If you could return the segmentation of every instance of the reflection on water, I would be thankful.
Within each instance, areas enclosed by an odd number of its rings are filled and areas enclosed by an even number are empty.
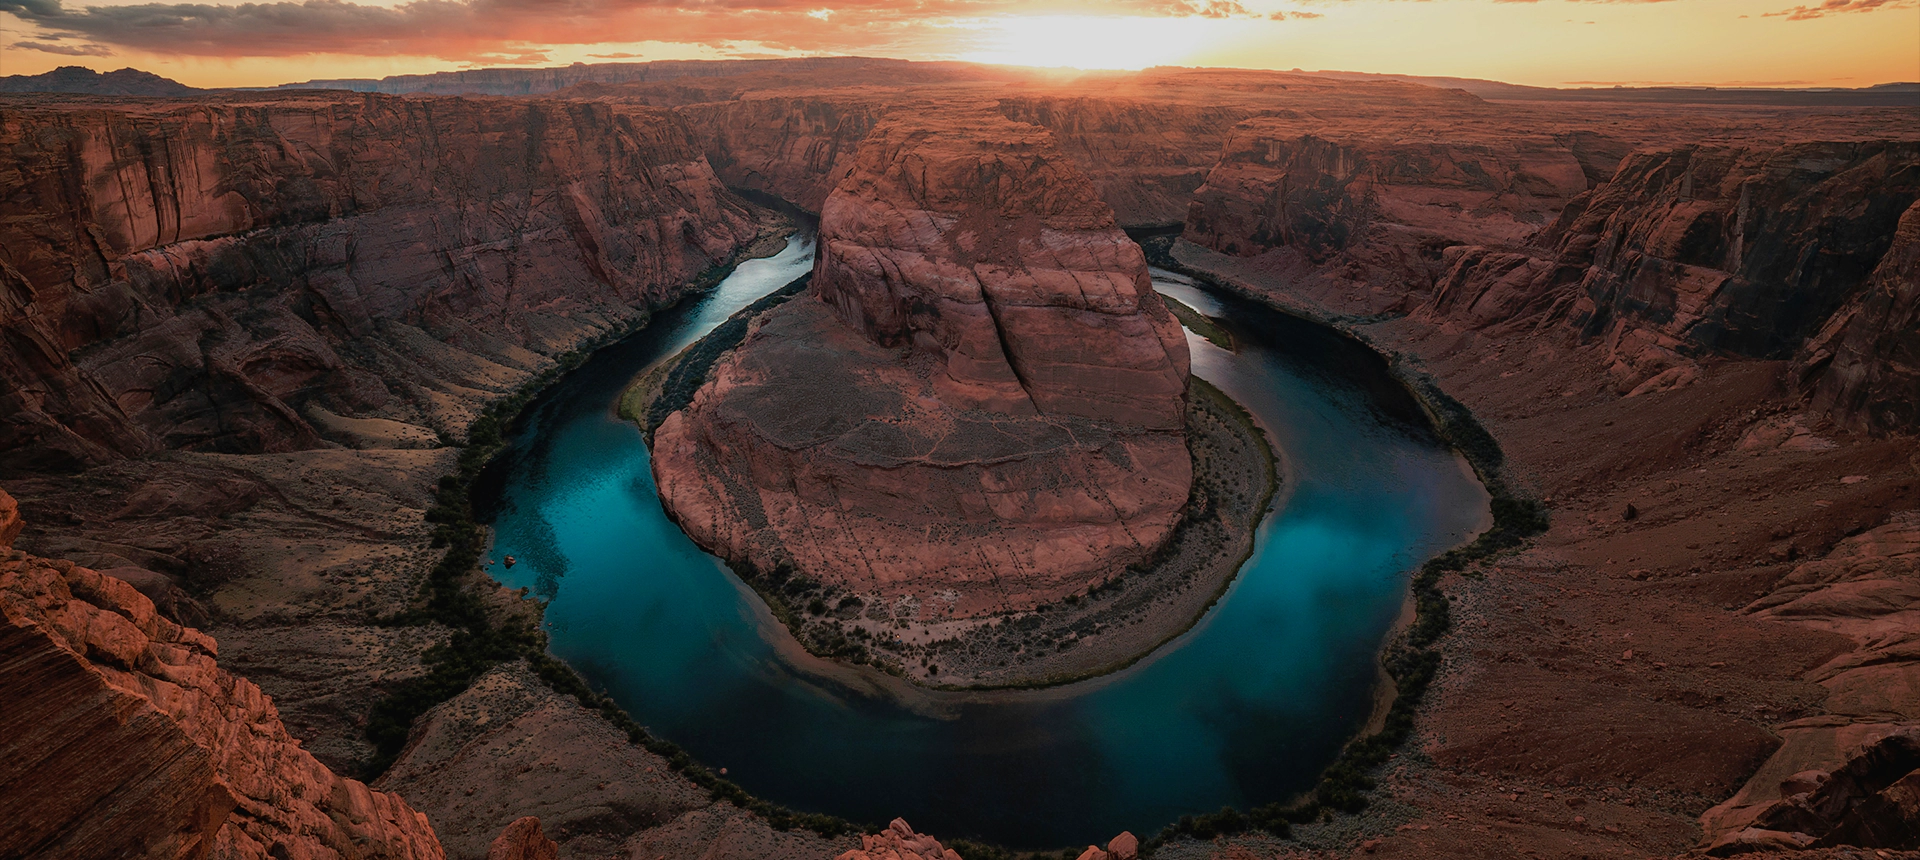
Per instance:
[[[925,832],[1041,849],[1103,841],[1124,828],[1147,835],[1182,814],[1268,802],[1306,788],[1366,716],[1376,675],[1375,651],[1403,602],[1407,572],[1426,557],[1463,539],[1485,516],[1487,497],[1455,455],[1436,446],[1412,401],[1388,378],[1379,356],[1318,327],[1156,273],[1155,285],[1206,313],[1226,316],[1242,350],[1231,354],[1189,334],[1195,373],[1231,393],[1261,421],[1289,463],[1290,495],[1262,527],[1256,552],[1221,603],[1194,630],[1124,672],[1059,689],[985,694],[933,694],[873,673],[829,665],[804,655],[748,589],[686,538],[660,508],[641,434],[611,412],[619,391],[637,372],[682,348],[744,305],[809,269],[811,240],[797,237],[777,258],[748,262],[697,305],[663,315],[643,333],[600,353],[537,402],[482,488],[497,533],[493,557],[512,553],[525,561],[496,575],[548,598],[553,650],[609,692],[640,721],[762,797],[800,809],[877,823],[901,815]]]

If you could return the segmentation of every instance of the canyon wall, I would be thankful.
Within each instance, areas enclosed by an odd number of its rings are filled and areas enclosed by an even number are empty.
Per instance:
[[[1479,327],[1540,312],[1563,318],[1586,336],[1602,340],[1613,359],[1613,385],[1623,394],[1685,384],[1698,374],[1697,359],[1714,355],[1769,359],[1792,358],[1839,308],[1856,301],[1894,242],[1899,218],[1920,196],[1920,142],[1850,141],[1743,147],[1701,145],[1635,152],[1609,181],[1573,202],[1531,247],[1512,251],[1472,246],[1447,249],[1450,268],[1434,290],[1432,312]],[[1858,372],[1867,385],[1867,366],[1880,362],[1861,352],[1895,311],[1898,274],[1891,269],[1881,283],[1887,299],[1854,316],[1861,327],[1840,372]],[[1896,332],[1888,348],[1898,352]]]
[[[1301,268],[1327,267],[1320,277],[1370,284],[1370,289],[1418,291],[1443,248],[1460,243],[1518,244],[1551,221],[1569,201],[1588,188],[1588,168],[1570,144],[1552,136],[1451,121],[1331,124],[1298,115],[1249,119],[1234,128],[1205,184],[1196,190],[1186,218],[1183,239],[1213,250],[1246,258],[1277,250]]]
[[[1902,214],[1890,246],[1864,287],[1811,339],[1800,360],[1803,377],[1810,379],[1816,407],[1840,413],[1875,431],[1920,427],[1920,201]]]
[[[398,797],[335,775],[308,754],[281,724],[273,703],[256,686],[217,667],[213,639],[161,617],[151,602],[126,582],[64,561],[46,560],[6,548],[10,541],[0,541],[0,701],[0,788],[0,855],[46,857],[380,858],[436,860],[444,855],[426,818]],[[10,498],[0,491],[0,512],[14,509]]]
[[[1185,215],[1188,198],[1205,177],[1228,130],[1252,110],[1237,106],[1160,103],[1139,99],[1039,95],[996,99],[1000,112],[1009,119],[1051,129],[1061,151],[1079,166],[1124,227],[1177,223]],[[802,95],[749,95],[678,107],[702,139],[709,160],[727,185],[774,194],[810,211],[819,212],[831,191],[852,171],[858,144],[882,118],[896,112],[942,110],[942,93],[930,90],[873,91],[861,88]],[[651,87],[643,101],[672,102],[675,94]],[[979,89],[978,97],[990,97],[993,91]]]
[[[1204,249],[1250,259],[1240,267],[1291,283],[1295,298],[1366,312],[1414,313],[1449,326],[1490,330],[1547,323],[1569,325],[1608,351],[1613,387],[1622,395],[1686,385],[1708,356],[1800,360],[1805,382],[1822,406],[1881,430],[1915,426],[1910,335],[1913,323],[1911,227],[1900,227],[1901,217],[1920,196],[1920,144],[1881,136],[1776,143],[1662,145],[1627,152],[1618,139],[1552,127],[1538,134],[1491,125],[1470,129],[1455,119],[1384,133],[1269,115],[1239,123],[1190,207],[1183,238]]]
[[[1230,130],[1257,109],[1246,105],[1170,102],[1141,98],[1113,98],[1035,95],[999,99],[1000,111],[1010,119],[1051,129],[1062,151],[1080,167],[1123,226],[1154,226],[1178,223],[1185,217],[1190,198],[1209,173]]]
[[[666,111],[586,103],[406,99],[336,94],[130,105],[26,100],[0,120],[0,180],[10,217],[0,227],[1,420],[0,469],[75,467],[166,449],[248,452],[298,450],[351,434],[356,419],[395,419],[418,444],[431,444],[436,432],[459,434],[484,399],[549,364],[547,356],[627,324],[755,236],[754,217],[713,177],[683,120]]]
[[[858,144],[893,106],[887,98],[821,96],[747,98],[691,105],[679,109],[702,142],[707,157],[717,174],[730,186],[772,194],[813,213],[821,211],[829,194],[849,173]]]
[[[860,147],[857,164],[824,205],[818,260],[810,290],[756,320],[744,344],[715,365],[689,407],[668,417],[656,433],[654,471],[668,508],[697,543],[763,571],[784,567],[855,592],[917,603],[929,618],[1025,608],[1076,593],[1147,557],[1169,535],[1187,496],[1192,473],[1183,433],[1188,356],[1181,330],[1151,290],[1142,253],[1117,227],[1110,210],[1045,129],[1011,121],[986,106],[891,117],[877,126]]]

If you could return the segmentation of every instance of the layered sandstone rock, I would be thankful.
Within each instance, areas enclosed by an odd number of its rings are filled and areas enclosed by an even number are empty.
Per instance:
[[[490,858],[496,835],[527,827],[520,822],[537,820],[542,836],[565,845],[570,856],[610,856],[628,834],[670,823],[683,814],[712,804],[706,792],[673,773],[664,759],[632,743],[625,734],[572,697],[553,692],[521,661],[491,669],[460,695],[433,708],[416,721],[405,751],[375,785],[408,798],[431,817],[450,858]]]
[[[1258,109],[1242,103],[1208,103],[1133,97],[1111,98],[1066,94],[1013,97],[999,100],[1000,111],[1009,118],[1050,129],[1058,141],[1062,151],[1080,167],[1123,226],[1179,224],[1185,217],[1192,194],[1206,179],[1231,128]]]
[[[438,858],[444,856],[426,818],[399,798],[335,775],[303,750],[281,724],[272,702],[253,685],[218,668],[212,639],[160,617],[151,603],[130,585],[88,569],[13,552],[0,568],[0,699],[8,704],[0,713],[0,855],[41,857]]]
[[[1824,714],[1792,721],[1775,729],[1785,742],[1735,795],[1702,816],[1703,840],[1716,854],[1727,854],[1760,848],[1799,833],[1799,848],[1815,842],[1904,847],[1920,834],[1920,805],[1905,778],[1920,766],[1920,647],[1920,521],[1920,514],[1905,511],[1881,526],[1843,541],[1824,557],[1798,565],[1768,595],[1746,608],[1753,617],[1836,633],[1852,639],[1857,646],[1812,671],[1808,678],[1829,690]],[[1828,783],[1834,774],[1849,775],[1847,779]]]
[[[1696,358],[1714,353],[1759,358],[1789,358],[1835,311],[1854,298],[1893,244],[1897,220],[1920,195],[1920,144],[1877,141],[1841,141],[1753,147],[1693,146],[1637,152],[1626,160],[1611,180],[1573,201],[1530,250],[1477,246],[1447,249],[1450,268],[1435,288],[1432,309],[1437,315],[1481,327],[1541,313],[1562,317],[1589,336],[1603,339],[1615,362],[1611,372],[1617,391],[1627,394],[1682,385],[1697,375]],[[1863,350],[1879,336],[1875,323],[1862,318],[1854,351],[1832,384],[1837,399],[1848,373],[1866,374]],[[1895,313],[1894,289],[1869,317]],[[1898,261],[1885,281],[1898,282]],[[1898,352],[1896,332],[1885,347]]]
[[[1808,342],[1800,362],[1804,378],[1811,379],[1814,401],[1817,407],[1837,412],[1866,427],[1882,431],[1920,427],[1920,202],[1913,204],[1901,218],[1889,247],[1863,289]]]
[[[549,365],[546,356],[623,325],[730,255],[757,232],[751,216],[714,178],[683,121],[666,111],[556,101],[531,103],[319,95],[140,103],[29,101],[0,120],[0,179],[9,216],[0,228],[0,440],[0,468],[74,467],[166,448],[251,452],[312,448],[329,435],[366,436],[353,419],[398,419],[413,427],[383,428],[400,441],[462,431],[482,399]]]
[[[1478,134],[1460,124],[1402,127],[1390,131],[1353,130],[1302,116],[1252,118],[1235,127],[1205,185],[1196,191],[1186,220],[1185,239],[1225,253],[1247,256],[1287,247],[1318,263],[1365,241],[1393,240],[1416,246],[1422,238],[1448,244],[1463,241],[1517,243],[1544,225],[1571,198],[1587,189],[1586,172],[1570,146],[1545,134]]]
[[[1169,534],[1187,497],[1192,470],[1182,431],[1188,358],[1181,329],[1151,291],[1142,254],[1116,227],[1110,211],[1043,129],[1009,121],[989,110],[954,110],[882,122],[861,146],[858,166],[826,203],[814,280],[808,292],[758,319],[743,345],[716,365],[688,408],[669,417],[655,435],[654,471],[669,509],[696,542],[762,570],[787,567],[824,582],[958,616],[1035,605],[1078,592],[1147,557]]]
[[[852,169],[859,143],[893,106],[894,99],[866,94],[841,97],[821,94],[734,99],[679,108],[702,140],[707,157],[718,175],[730,186],[772,194],[806,210],[819,213],[829,195]]]
[[[0,491],[0,551],[11,548],[15,540],[23,529],[24,525],[17,501],[4,491]]]
[[[416,722],[406,751],[377,785],[402,795],[430,816],[449,857],[459,860],[541,857],[546,845],[564,857],[684,858],[827,858],[842,852],[853,842],[850,836],[827,838],[806,830],[775,830],[767,821],[725,802],[717,802],[663,758],[634,743],[595,710],[549,688],[522,661],[493,668],[457,697],[435,707]]]

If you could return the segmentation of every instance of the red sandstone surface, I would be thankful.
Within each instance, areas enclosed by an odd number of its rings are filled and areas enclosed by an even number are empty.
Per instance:
[[[0,355],[0,462],[13,469],[73,468],[171,449],[249,452],[298,450],[372,434],[385,437],[462,432],[480,397],[503,391],[582,339],[626,325],[755,236],[754,218],[717,181],[677,116],[644,108],[312,94],[124,103],[71,97],[21,98],[0,120],[0,185],[8,217],[0,230],[0,325],[11,346]]]
[[[1033,606],[1085,590],[1147,556],[1168,536],[1187,497],[1192,468],[1182,433],[1189,356],[1179,326],[1150,289],[1144,258],[1046,129],[1007,120],[990,110],[954,108],[881,123],[862,143],[856,166],[825,203],[814,282],[805,294],[759,319],[744,344],[717,365],[688,408],[669,417],[655,435],[654,471],[668,508],[696,542],[765,571],[784,564],[816,580],[893,602],[916,600],[930,616],[965,616]]]
[[[444,855],[427,818],[398,797],[337,776],[307,753],[281,724],[272,702],[256,686],[217,667],[213,639],[167,620],[130,584],[79,566],[8,550],[9,540],[0,542],[0,698],[0,762],[0,855],[24,857],[394,858],[436,860]],[[11,499],[0,491],[0,509],[11,510]]]

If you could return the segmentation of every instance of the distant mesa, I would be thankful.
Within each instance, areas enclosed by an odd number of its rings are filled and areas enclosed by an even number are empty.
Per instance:
[[[119,96],[173,97],[195,95],[206,91],[154,74],[133,68],[125,68],[103,74],[81,66],[63,66],[48,72],[36,75],[16,75],[0,77],[0,93],[64,93]]]

